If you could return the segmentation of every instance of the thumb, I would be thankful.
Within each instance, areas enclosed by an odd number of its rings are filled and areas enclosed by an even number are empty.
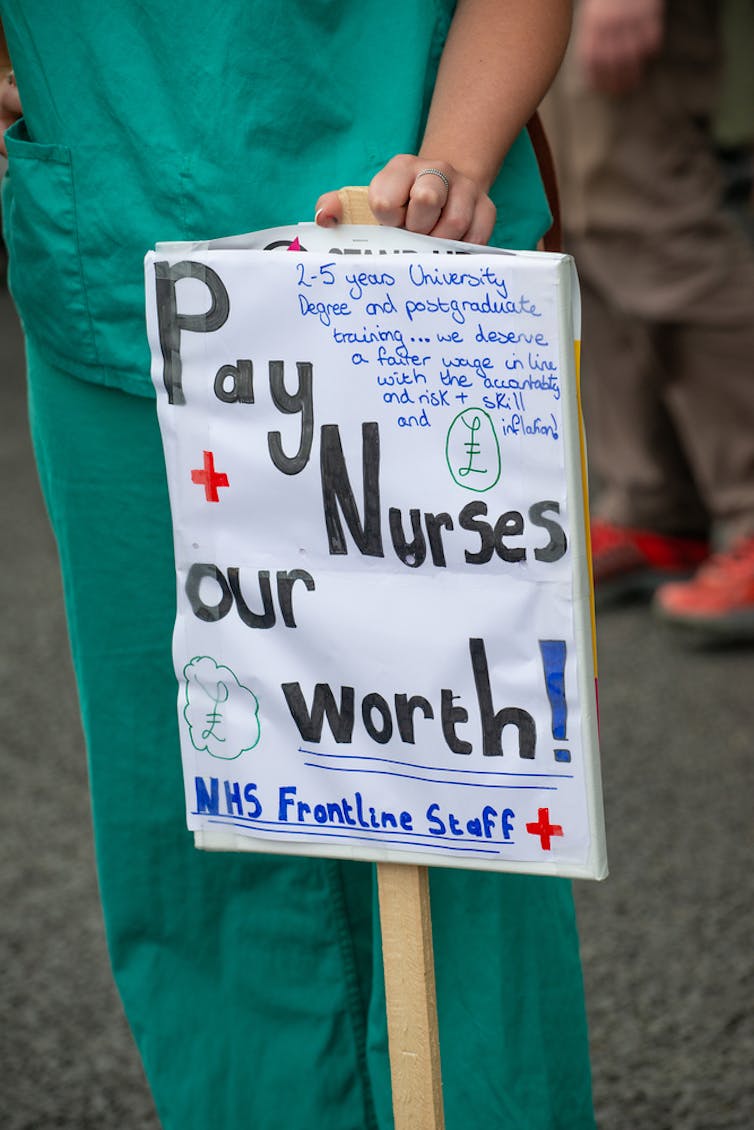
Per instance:
[[[317,200],[315,212],[315,221],[319,226],[326,227],[332,227],[342,222],[343,214],[342,204],[339,195],[338,191],[332,191],[324,194]]]

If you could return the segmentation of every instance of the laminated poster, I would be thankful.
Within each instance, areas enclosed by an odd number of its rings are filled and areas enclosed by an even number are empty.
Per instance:
[[[566,255],[493,251],[369,226],[325,230],[302,224],[208,243],[161,244],[145,258],[147,320],[174,525],[178,609],[173,644],[188,826],[199,848],[274,852],[598,878],[606,874],[598,752],[593,618],[586,523],[585,470],[577,385],[578,287],[572,260]]]

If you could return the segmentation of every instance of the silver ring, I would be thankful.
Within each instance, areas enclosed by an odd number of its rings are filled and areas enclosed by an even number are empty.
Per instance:
[[[441,170],[434,168],[427,168],[419,173],[416,178],[416,180],[425,175],[434,175],[440,178],[443,182],[448,192],[450,191],[450,183],[448,178]]]

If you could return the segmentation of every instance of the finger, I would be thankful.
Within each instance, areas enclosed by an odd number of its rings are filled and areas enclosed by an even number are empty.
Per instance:
[[[16,120],[21,116],[22,112],[21,104],[17,88],[6,84],[6,86],[0,98],[0,112],[4,117],[12,121]]]
[[[440,220],[450,198],[451,184],[449,173],[446,169],[433,166],[427,166],[418,172],[410,191],[404,226],[409,230],[423,234],[432,232]]]
[[[315,221],[319,226],[326,227],[332,227],[342,222],[342,204],[339,195],[337,191],[331,191],[320,196],[316,203],[315,212]]]
[[[430,233],[434,237],[455,240],[464,240],[473,221],[475,205],[473,195],[467,191],[454,186],[437,223]]]
[[[486,243],[492,233],[496,216],[496,209],[491,200],[472,179],[450,170],[451,189],[440,217],[430,234],[434,237],[470,242],[479,242]]]
[[[465,234],[462,238],[464,242],[482,245],[488,244],[493,232],[497,215],[497,208],[489,197],[485,196],[479,199],[475,208],[472,220]]]
[[[415,182],[417,170],[422,166],[416,157],[406,155],[398,155],[390,160],[386,166],[376,174],[370,183],[368,191],[368,201],[372,212],[380,224],[396,227],[404,227],[411,190]]]
[[[642,77],[647,56],[646,44],[643,35],[642,29],[629,25],[619,26],[610,37],[600,44],[600,49],[593,54],[589,74],[590,80],[595,89],[612,96],[618,96],[628,93],[638,85]]]
[[[624,58],[616,62],[603,65],[594,69],[591,76],[591,83],[595,90],[607,95],[615,97],[628,94],[638,86],[642,77],[643,69],[639,63]]]
[[[22,112],[21,107],[20,97],[13,72],[11,71],[5,76],[0,84],[0,111],[6,117],[11,117],[14,119],[20,116]]]

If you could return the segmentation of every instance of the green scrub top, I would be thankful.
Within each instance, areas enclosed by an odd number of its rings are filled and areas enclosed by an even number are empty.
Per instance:
[[[152,396],[143,309],[143,256],[157,241],[211,238],[311,219],[318,195],[344,184],[365,184],[396,153],[418,151],[442,47],[454,8],[453,0],[204,0],[150,0],[149,5],[82,0],[0,0],[0,11],[26,114],[8,133],[9,171],[3,186],[4,226],[10,261],[9,282],[26,331],[52,362],[84,378],[145,396]],[[492,244],[514,248],[533,247],[549,223],[549,213],[529,138],[523,133],[514,145],[491,194],[499,210]]]

